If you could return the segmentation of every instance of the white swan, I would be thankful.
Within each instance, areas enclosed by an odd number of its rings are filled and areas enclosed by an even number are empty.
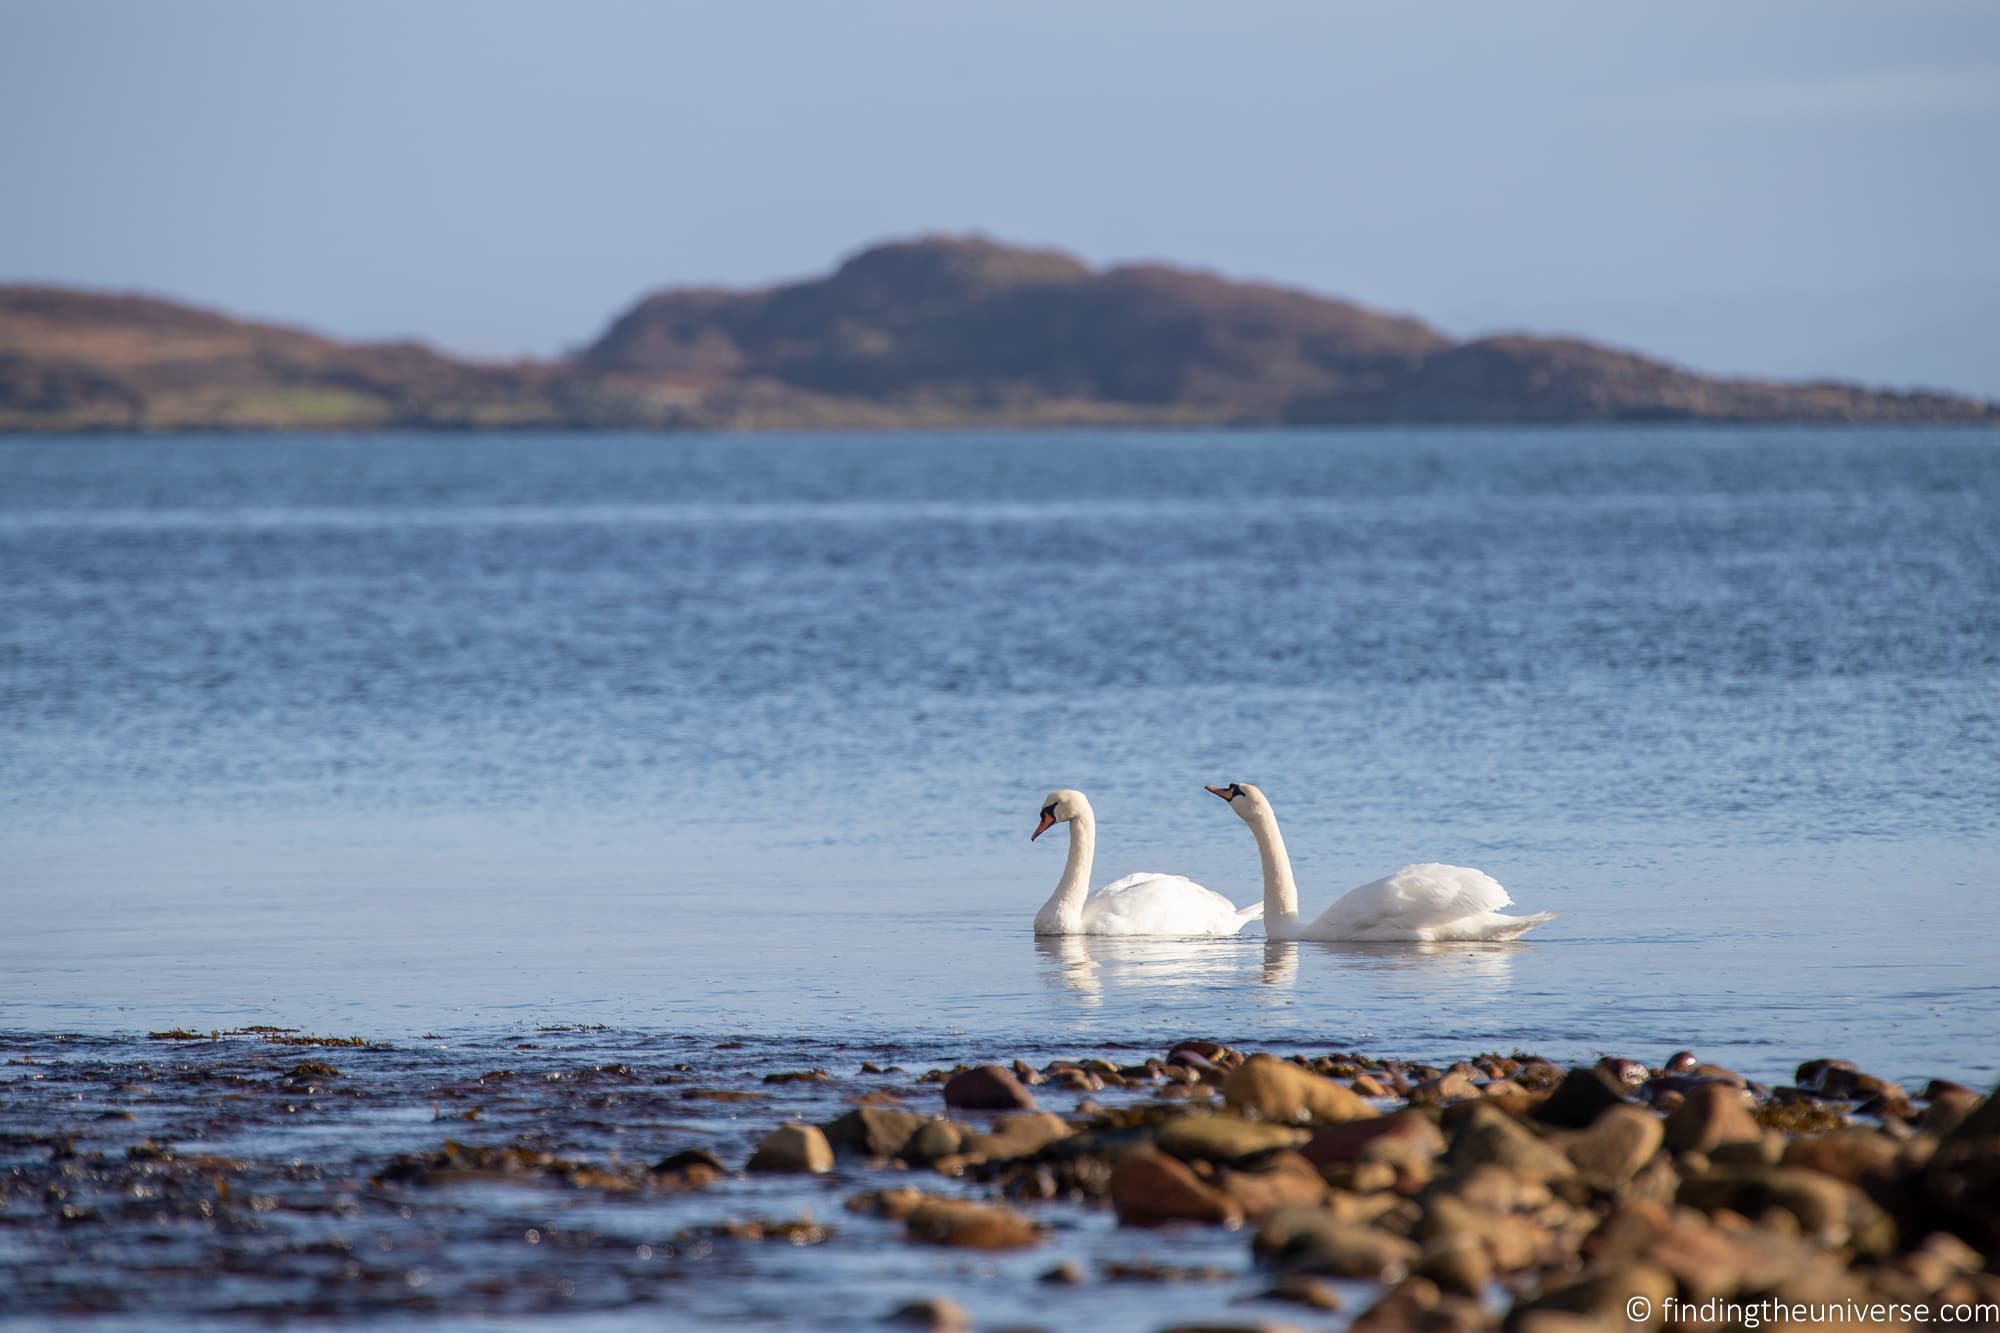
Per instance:
[[[1240,910],[1225,897],[1184,877],[1151,873],[1130,874],[1090,894],[1089,885],[1095,850],[1095,822],[1092,807],[1080,791],[1063,789],[1048,793],[1031,841],[1060,821],[1070,823],[1070,845],[1066,864],[1057,888],[1035,917],[1034,928],[1036,935],[1203,936],[1232,936],[1265,911],[1261,903]]]
[[[1257,841],[1262,865],[1266,933],[1272,939],[1332,941],[1508,941],[1557,915],[1548,912],[1525,916],[1508,916],[1499,911],[1513,902],[1503,887],[1489,875],[1472,868],[1433,863],[1409,865],[1391,875],[1348,891],[1313,921],[1300,923],[1297,892],[1289,857],[1269,801],[1256,786],[1232,783],[1229,787],[1207,786],[1249,825]]]

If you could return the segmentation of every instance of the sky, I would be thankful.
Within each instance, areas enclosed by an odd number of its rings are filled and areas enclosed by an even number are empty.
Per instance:
[[[1688,0],[1675,4],[1288,1],[1229,4],[1057,0],[678,3],[667,0],[0,0],[0,279],[144,290],[349,337],[416,337],[478,356],[549,355],[585,344],[644,291],[684,283],[756,285],[817,274],[871,242],[944,230],[1061,248],[1098,263],[1153,259],[1296,285],[1423,317],[1458,337],[1509,328],[1581,334],[1719,372],[1945,387],[2000,397],[2000,6],[1985,0]]]

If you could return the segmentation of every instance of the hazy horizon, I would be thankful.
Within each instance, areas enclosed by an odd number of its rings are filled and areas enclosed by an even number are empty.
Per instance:
[[[1936,387],[2000,398],[2000,257],[1985,237],[2000,185],[1977,167],[2000,128],[2000,11],[1973,4],[1690,6],[1665,14],[1556,3],[1522,16],[1469,8],[1397,13],[1278,4],[1241,12],[1110,4],[1076,12],[1041,2],[972,12],[897,2],[721,12],[680,5],[302,4],[273,11],[207,0],[164,7],[94,0],[58,8],[0,0],[0,104],[22,132],[0,142],[0,175],[21,205],[0,216],[0,279],[141,291],[347,338],[414,338],[474,356],[551,355],[582,345],[646,290],[683,284],[760,285],[816,275],[872,243],[944,231],[1072,252],[1096,265],[1154,260],[1291,286],[1422,318],[1459,338],[1507,329],[1578,335],[1718,373]]]

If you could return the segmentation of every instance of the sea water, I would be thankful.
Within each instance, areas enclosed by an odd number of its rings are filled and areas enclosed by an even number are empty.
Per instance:
[[[1550,430],[686,436],[571,435],[11,437],[0,454],[0,1031],[115,1033],[273,1023],[387,1039],[589,1022],[628,1032],[797,1042],[922,1041],[970,1055],[1081,1051],[1200,1035],[1241,1044],[1444,1059],[1492,1049],[1659,1059],[1681,1046],[1771,1080],[1809,1056],[1843,1055],[1889,1077],[1994,1081],[2000,1048],[2000,439],[1983,431],[1580,428]],[[1066,831],[1028,841],[1045,791],[1073,785],[1097,804],[1100,883],[1136,869],[1185,873],[1245,904],[1260,892],[1252,836],[1202,784],[1259,783],[1279,813],[1309,915],[1345,889],[1419,860],[1479,866],[1552,921],[1514,945],[1270,945],[1255,925],[1238,941],[1035,941],[1028,925],[1062,869]]]

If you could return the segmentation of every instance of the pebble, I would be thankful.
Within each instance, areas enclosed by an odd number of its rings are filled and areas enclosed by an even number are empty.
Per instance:
[[[947,1080],[943,1088],[944,1103],[949,1107],[976,1110],[1037,1110],[1036,1101],[1010,1069],[996,1065],[987,1065],[968,1070]]]
[[[1221,1086],[1225,1104],[1234,1110],[1285,1123],[1322,1123],[1370,1118],[1379,1114],[1364,1098],[1349,1087],[1265,1053],[1257,1053],[1229,1073]]]
[[[1307,1138],[1305,1131],[1287,1125],[1247,1120],[1238,1115],[1222,1114],[1210,1116],[1182,1116],[1162,1125],[1156,1135],[1156,1143],[1159,1148],[1180,1158],[1232,1162],[1274,1149],[1295,1147]]]
[[[1019,1249],[1041,1243],[1045,1236],[1044,1230],[1014,1210],[1003,1205],[978,1203],[959,1199],[926,1198],[908,1213],[904,1220],[911,1239],[938,1245],[985,1250]]]
[[[1761,1141],[1762,1131],[1751,1112],[1741,1091],[1719,1083],[1704,1083],[1688,1091],[1685,1100],[1665,1118],[1665,1147],[1676,1153],[1692,1152],[1711,1153],[1722,1144]]]
[[[911,1327],[933,1330],[937,1333],[969,1333],[974,1327],[971,1317],[964,1307],[947,1297],[932,1297],[908,1302],[891,1312],[883,1321]]]
[[[878,1106],[864,1106],[848,1112],[821,1126],[836,1156],[884,1159],[900,1155],[917,1132],[930,1122],[929,1117],[913,1112]]]
[[[761,1142],[747,1164],[746,1171],[780,1173],[826,1173],[834,1169],[834,1154],[825,1134],[816,1126],[789,1122],[770,1132]]]
[[[1592,1124],[1602,1112],[1612,1107],[1629,1104],[1627,1094],[1632,1086],[1601,1064],[1597,1066],[1573,1068],[1566,1072],[1553,1092],[1533,1113],[1533,1118],[1543,1124],[1565,1128],[1582,1129]]]
[[[1181,1161],[1148,1146],[1129,1153],[1117,1162],[1110,1174],[1109,1191],[1120,1225],[1155,1226],[1178,1221],[1191,1221],[1236,1226],[1244,1220],[1241,1207],[1221,1191],[1203,1182]]]

